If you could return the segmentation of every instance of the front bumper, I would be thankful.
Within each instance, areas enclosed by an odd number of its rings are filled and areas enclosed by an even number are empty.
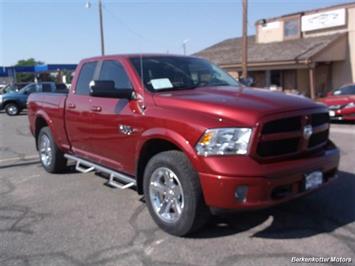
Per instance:
[[[340,157],[338,149],[333,145],[329,145],[325,151],[317,156],[280,162],[275,163],[261,164],[257,168],[255,164],[253,168],[245,169],[245,164],[238,164],[238,158],[235,158],[235,175],[223,175],[212,173],[199,173],[205,201],[207,205],[213,208],[230,209],[253,209],[269,207],[273,205],[281,203],[306,194],[312,191],[305,191],[304,186],[305,174],[315,171],[321,171],[324,176],[324,183],[320,187],[325,185],[335,178]],[[246,196],[245,201],[238,200],[235,195],[235,191],[240,186],[247,186],[248,190]],[[214,164],[223,163],[223,158],[215,158]],[[242,169],[241,171],[244,175],[238,175],[238,168]],[[248,171],[248,177],[244,174]]]

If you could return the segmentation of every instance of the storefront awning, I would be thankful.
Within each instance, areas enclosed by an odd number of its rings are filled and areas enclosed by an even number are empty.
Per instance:
[[[0,77],[5,77],[13,75],[13,73],[32,73],[49,72],[53,72],[57,71],[62,70],[74,71],[77,65],[75,64],[49,64],[47,65],[26,66],[18,66],[6,67],[0,66]]]

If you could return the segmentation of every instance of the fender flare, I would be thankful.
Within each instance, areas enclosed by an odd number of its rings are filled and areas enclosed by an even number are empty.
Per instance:
[[[37,138],[38,136],[36,134],[37,130],[36,126],[38,118],[39,119],[43,119],[46,123],[51,131],[55,142],[58,143],[58,141],[57,137],[53,128],[53,122],[48,115],[48,114],[41,110],[40,110],[36,113],[34,121],[34,131],[36,139],[36,145],[37,143]]]
[[[194,143],[190,143],[184,136],[172,130],[164,128],[152,128],[143,132],[141,136],[140,140],[136,148],[136,161],[139,161],[139,157],[141,153],[143,147],[149,140],[158,139],[164,140],[170,142],[176,146],[188,157],[192,164],[195,169],[198,170],[198,156],[194,148]]]

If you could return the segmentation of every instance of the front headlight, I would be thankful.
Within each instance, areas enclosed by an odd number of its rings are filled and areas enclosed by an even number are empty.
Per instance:
[[[342,108],[351,108],[355,107],[355,102],[352,102],[347,104]]]
[[[216,129],[210,129],[206,130],[204,134],[200,139],[195,147],[198,155],[208,156],[211,155],[229,155],[238,154],[240,155],[247,154],[248,150],[248,146],[252,132],[252,128],[218,128]]]
[[[0,103],[2,103],[3,99],[2,95],[0,95]]]

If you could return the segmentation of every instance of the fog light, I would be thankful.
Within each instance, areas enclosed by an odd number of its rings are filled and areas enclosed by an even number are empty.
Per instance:
[[[236,199],[241,202],[245,202],[246,200],[247,193],[248,189],[248,186],[242,185],[243,186],[238,186],[235,191],[235,195],[234,193]]]

